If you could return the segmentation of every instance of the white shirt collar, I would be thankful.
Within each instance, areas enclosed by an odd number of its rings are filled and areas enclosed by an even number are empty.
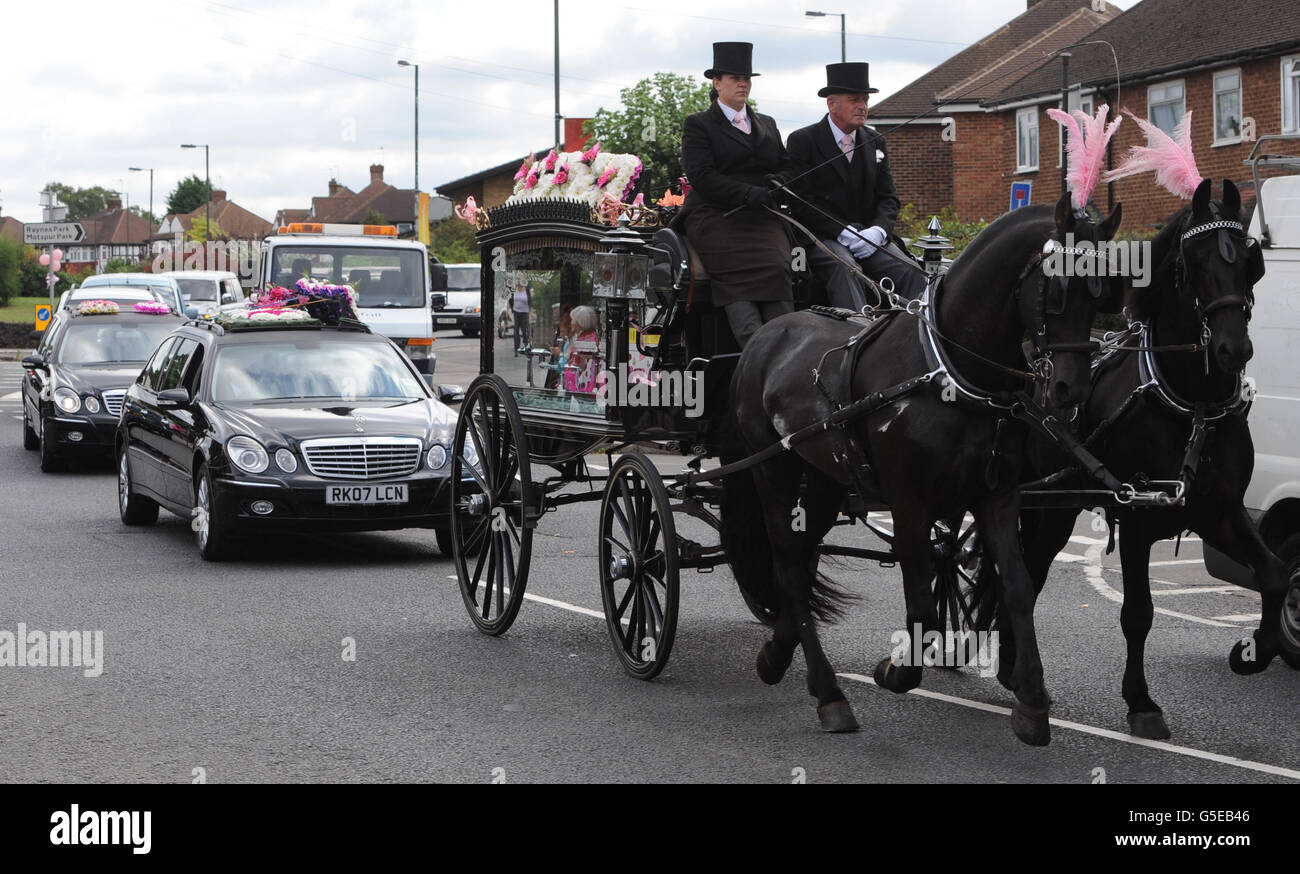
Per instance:
[[[718,105],[721,109],[728,120],[730,122],[734,124],[736,116],[744,110],[735,110],[718,100]]]
[[[843,137],[847,134],[853,136],[854,142],[856,142],[856,132],[849,134],[846,132],[839,129],[829,115],[827,115],[827,121],[837,144],[842,143]]]

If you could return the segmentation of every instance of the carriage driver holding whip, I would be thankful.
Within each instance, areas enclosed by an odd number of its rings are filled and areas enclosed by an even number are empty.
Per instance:
[[[869,86],[867,62],[827,64],[827,84],[817,95],[826,98],[828,113],[819,122],[791,133],[787,145],[791,161],[791,188],[799,197],[791,199],[791,210],[838,258],[815,246],[808,253],[813,270],[826,277],[830,304],[859,311],[870,302],[864,283],[844,265],[856,261],[861,271],[877,282],[889,276],[895,292],[906,298],[920,298],[925,289],[925,275],[898,243],[890,239],[900,206],[888,162],[883,137],[867,124],[868,95],[879,91]]]

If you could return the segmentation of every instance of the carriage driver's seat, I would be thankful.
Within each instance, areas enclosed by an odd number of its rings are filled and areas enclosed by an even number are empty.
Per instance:
[[[671,228],[662,228],[654,234],[651,245],[663,251],[651,251],[652,265],[650,269],[649,282],[651,289],[665,293],[681,283],[688,265],[695,280],[707,279],[707,273],[694,250],[686,239]]]

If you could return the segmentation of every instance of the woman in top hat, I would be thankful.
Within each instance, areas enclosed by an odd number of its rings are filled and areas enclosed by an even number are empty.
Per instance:
[[[859,310],[870,302],[863,284],[844,264],[856,262],[866,275],[877,281],[889,276],[895,291],[906,297],[920,297],[925,287],[925,276],[897,242],[891,240],[900,205],[889,166],[884,138],[867,125],[868,95],[878,91],[869,85],[869,64],[860,62],[827,64],[827,84],[817,95],[826,99],[828,113],[818,122],[793,132],[788,139],[792,178],[791,189],[800,197],[790,204],[793,214],[839,257],[829,255],[820,247],[811,247],[808,254],[814,271],[826,277],[828,297],[833,305]]]
[[[733,334],[742,348],[763,323],[793,310],[791,283],[791,242],[783,222],[766,210],[774,205],[770,185],[773,177],[782,178],[789,160],[774,119],[747,108],[752,72],[752,44],[743,42],[713,43],[714,63],[703,75],[713,81],[712,104],[708,110],[688,116],[683,123],[683,167],[691,186],[676,224],[683,229],[709,275],[715,304],[724,306]]]

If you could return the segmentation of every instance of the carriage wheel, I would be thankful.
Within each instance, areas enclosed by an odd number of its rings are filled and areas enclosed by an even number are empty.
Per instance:
[[[615,651],[627,672],[641,679],[651,679],[660,673],[668,662],[677,623],[679,584],[677,541],[669,497],[657,470],[643,453],[635,450],[622,455],[611,471],[601,504],[599,559],[602,598],[607,625]]]
[[[980,610],[981,586],[988,583],[982,576],[985,570],[983,545],[973,521],[967,523],[964,519],[955,534],[947,527],[935,528],[936,561],[934,593],[938,612],[939,630],[943,632],[950,631],[958,635],[971,632],[987,632],[995,625],[995,616],[991,607],[986,610]],[[958,649],[957,656],[972,654]],[[946,661],[945,666],[956,667],[951,663]]]
[[[524,597],[531,553],[532,529],[525,522],[533,488],[523,423],[509,387],[499,376],[487,374],[479,376],[467,391],[456,426],[451,471],[452,514],[450,528],[453,560],[463,601],[472,621],[482,633],[502,635],[513,623]]]

